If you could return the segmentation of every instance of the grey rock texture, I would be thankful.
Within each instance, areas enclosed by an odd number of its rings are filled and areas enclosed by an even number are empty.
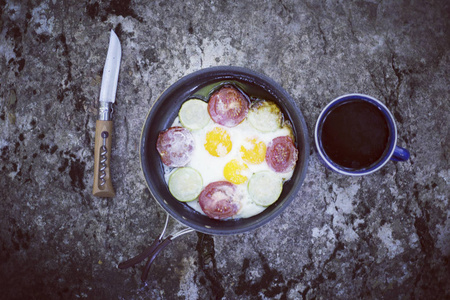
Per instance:
[[[205,1],[139,0],[25,1],[0,0],[0,289],[3,299],[382,299],[448,299],[450,295],[450,221],[449,217],[450,145],[450,3],[446,1],[299,1],[287,0]],[[282,85],[293,97],[304,114],[310,132],[311,155],[307,177],[294,202],[281,216],[255,231],[232,236],[214,236],[192,233],[179,238],[156,259],[146,285],[140,282],[141,265],[125,270],[118,269],[117,264],[139,253],[160,234],[166,214],[149,193],[140,169],[139,150],[140,132],[148,111],[163,90],[183,76],[200,69],[217,65],[244,66],[268,75]],[[390,108],[396,118],[399,134],[398,144],[411,150],[411,160],[403,163],[390,162],[379,172],[363,177],[346,177],[330,172],[321,165],[314,150],[312,131],[321,109],[335,97],[352,92],[364,93],[378,98]],[[122,61],[114,117],[115,127],[111,167],[117,195],[112,200],[92,197],[94,132],[102,71],[111,28],[115,30],[122,42]]]

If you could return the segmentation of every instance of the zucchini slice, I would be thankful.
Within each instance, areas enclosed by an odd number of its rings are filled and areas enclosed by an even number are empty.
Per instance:
[[[196,99],[190,99],[182,104],[178,114],[181,124],[186,128],[192,130],[198,130],[203,128],[210,122],[211,118],[208,112],[208,104],[202,100]]]
[[[168,185],[170,193],[178,200],[182,202],[187,202],[195,200],[199,195],[202,190],[203,184],[203,180],[199,172],[192,168],[188,167],[184,167],[176,170],[170,175]]]
[[[281,128],[283,117],[282,113],[277,105],[273,102],[264,100],[261,100],[252,104],[252,105],[248,113],[247,119],[254,128],[262,132],[271,132]]]
[[[277,201],[282,191],[283,183],[282,179],[276,174],[270,171],[259,171],[261,172],[254,173],[250,179],[248,185],[248,191],[252,200],[258,205],[266,207],[272,204]]]

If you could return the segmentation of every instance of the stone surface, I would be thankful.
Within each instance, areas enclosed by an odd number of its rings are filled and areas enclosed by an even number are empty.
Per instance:
[[[0,288],[3,299],[315,299],[448,299],[450,292],[449,264],[450,246],[449,198],[450,122],[450,4],[446,1],[295,1],[291,0],[269,1],[134,1],[130,0],[26,1],[0,0],[0,192]],[[294,202],[281,216],[255,231],[231,236],[212,236],[194,232],[179,238],[156,259],[146,285],[140,283],[141,265],[125,270],[117,269],[118,263],[140,252],[158,236],[165,219],[165,212],[150,195],[141,172],[138,152],[140,131],[149,109],[163,90],[183,76],[200,69],[218,65],[244,66],[268,75],[281,84],[293,97],[305,116],[311,139],[311,156],[307,176]],[[389,163],[378,173],[358,178],[340,176],[325,169],[318,160],[312,140],[312,130],[321,109],[336,96],[353,92],[365,93],[378,98],[390,108],[398,123],[398,144],[411,150],[411,160],[403,163]],[[102,71],[111,28],[115,30],[122,43],[122,62],[115,107],[112,170],[117,196],[111,200],[92,197],[94,131]]]

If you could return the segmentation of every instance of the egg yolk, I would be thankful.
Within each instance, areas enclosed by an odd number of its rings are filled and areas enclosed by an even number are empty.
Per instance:
[[[233,159],[225,165],[223,173],[225,178],[229,181],[234,184],[241,184],[247,181],[248,179],[247,177],[241,174],[242,172],[243,171],[248,169],[248,167],[246,164],[235,159]]]
[[[231,151],[232,145],[231,139],[229,134],[224,128],[216,127],[212,130],[206,133],[206,142],[204,145],[205,149],[213,156],[218,157],[223,157]]]
[[[242,159],[246,162],[248,163],[255,164],[260,164],[264,161],[266,154],[266,146],[264,142],[260,141],[259,141],[255,138],[248,138],[245,140],[245,144],[242,145],[240,149]]]

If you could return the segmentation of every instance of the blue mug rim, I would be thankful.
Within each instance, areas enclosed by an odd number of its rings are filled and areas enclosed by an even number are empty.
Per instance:
[[[370,174],[382,168],[391,158],[395,150],[397,142],[397,127],[393,115],[389,110],[382,102],[375,98],[364,94],[353,93],[340,96],[341,97],[336,98],[326,105],[320,114],[317,120],[314,132],[315,143],[316,149],[322,162],[330,169],[338,173],[351,176],[366,175]],[[389,147],[383,158],[378,161],[375,165],[359,170],[350,170],[335,163],[327,156],[322,146],[321,140],[319,138],[319,131],[325,117],[332,108],[346,101],[360,99],[373,104],[378,107],[386,118],[390,133]]]

